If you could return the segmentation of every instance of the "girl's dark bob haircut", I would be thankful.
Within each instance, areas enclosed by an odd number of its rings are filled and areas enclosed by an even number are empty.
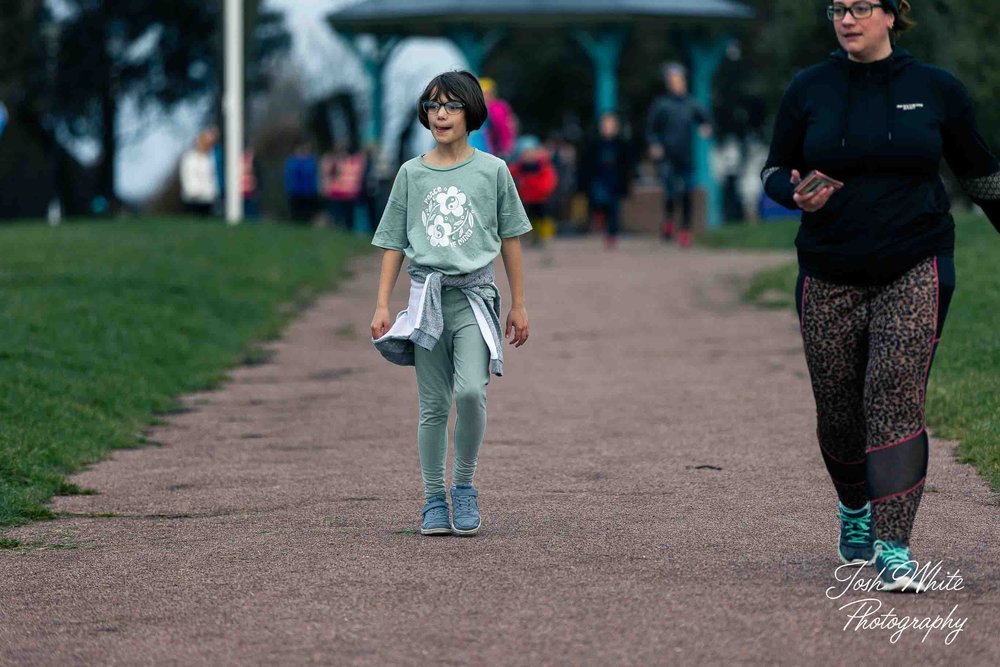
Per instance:
[[[487,119],[488,114],[482,89],[478,79],[469,71],[461,70],[442,73],[430,81],[422,93],[417,103],[419,120],[424,127],[430,129],[427,113],[423,108],[422,103],[427,100],[436,100],[443,94],[450,100],[459,101],[465,104],[464,111],[467,131],[471,132],[480,129]]]

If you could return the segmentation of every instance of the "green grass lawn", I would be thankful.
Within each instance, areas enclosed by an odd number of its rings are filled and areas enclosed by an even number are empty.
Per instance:
[[[345,276],[347,257],[368,247],[365,240],[331,231],[270,224],[247,224],[229,229],[219,221],[141,220],[128,222],[67,224],[56,229],[37,224],[0,225],[0,411],[0,527],[52,517],[45,504],[52,495],[89,492],[69,484],[65,477],[85,464],[99,460],[109,449],[142,445],[142,433],[161,414],[176,410],[177,395],[218,385],[228,367],[260,359],[259,341],[274,338],[298,308]],[[0,548],[16,546],[16,540],[0,540]]]
[[[723,226],[706,234],[699,238],[699,245],[715,248],[742,249],[753,250],[770,250],[779,249],[794,250],[794,240],[798,230],[798,220],[785,219],[768,222],[763,222],[750,226],[739,224],[731,224]]]
[[[990,482],[995,491],[1000,492],[1000,269],[1000,237],[985,218],[963,214],[955,216],[958,225],[956,254],[957,288],[946,322],[943,338],[932,372],[927,405],[927,421],[936,436],[960,441],[959,456],[963,462],[972,463]],[[729,226],[707,236],[704,242],[707,246],[747,249],[792,249],[798,222],[763,223],[753,227]],[[798,270],[793,264],[760,273],[746,290],[746,300],[760,305],[794,308],[794,286]]]

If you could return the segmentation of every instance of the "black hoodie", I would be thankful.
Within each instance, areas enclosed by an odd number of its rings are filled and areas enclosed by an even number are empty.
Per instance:
[[[950,204],[939,174],[940,162],[943,156],[973,200],[980,205],[1000,232],[1000,165],[978,133],[968,92],[951,73],[919,62],[898,46],[889,58],[873,63],[851,62],[843,50],[834,51],[828,60],[798,73],[786,91],[778,113],[770,153],[762,175],[767,195],[788,208],[796,208],[790,177],[794,167],[803,177],[814,168],[846,183],[818,212],[804,212],[796,243],[801,268],[809,275],[844,284],[877,284],[891,281],[928,256],[952,256],[954,245],[954,223],[950,213]]]

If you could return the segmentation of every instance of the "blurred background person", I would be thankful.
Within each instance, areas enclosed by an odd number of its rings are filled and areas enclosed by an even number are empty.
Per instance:
[[[213,151],[216,143],[216,134],[209,128],[200,133],[193,147],[182,155],[179,172],[182,203],[188,212],[200,216],[210,216],[213,212],[213,207],[219,197],[220,191],[217,174],[216,162]]]
[[[584,154],[582,177],[582,184],[588,196],[591,217],[598,219],[598,225],[604,229],[606,246],[610,249],[616,247],[619,232],[620,214],[620,202],[628,193],[632,168],[629,145],[622,137],[619,117],[616,112],[607,112],[600,118],[598,136],[591,141]]]
[[[686,68],[679,63],[671,62],[663,65],[662,72],[668,93],[655,99],[648,114],[646,132],[650,157],[654,162],[665,193],[665,219],[662,232],[664,239],[669,240],[676,234],[679,246],[690,246],[692,222],[693,131],[696,126],[701,135],[706,138],[712,134],[707,113],[689,94]],[[678,200],[681,206],[681,216],[677,210]]]
[[[336,141],[334,150],[323,157],[321,164],[323,191],[327,204],[327,210],[333,224],[341,226],[346,230],[353,230],[356,210],[364,194],[365,177],[367,168],[368,157],[363,151],[351,152],[346,142]]]
[[[514,151],[517,139],[516,121],[510,105],[504,100],[497,96],[496,84],[493,79],[484,77],[480,80],[487,106],[487,121],[481,131],[485,136],[489,152],[504,159],[508,158]]]
[[[545,143],[557,173],[557,186],[550,203],[550,211],[560,232],[567,227],[572,218],[572,199],[579,186],[577,155],[577,150],[575,145],[560,134],[552,134]]]
[[[550,154],[536,137],[529,135],[520,139],[509,167],[520,197],[533,228],[532,245],[542,245],[555,236],[556,227],[550,211],[550,203],[558,184],[558,176]]]
[[[246,149],[241,156],[241,162],[240,183],[243,202],[244,217],[251,220],[259,220],[261,213],[259,197],[260,187],[260,173],[253,149]]]
[[[293,154],[288,157],[284,165],[284,178],[285,192],[288,203],[291,219],[296,222],[306,223],[312,220],[318,210],[319,200],[319,169],[318,160],[309,141],[301,141],[297,145]]]

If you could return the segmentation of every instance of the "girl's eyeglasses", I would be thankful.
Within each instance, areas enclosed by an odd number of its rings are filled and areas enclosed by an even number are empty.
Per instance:
[[[453,115],[459,113],[465,108],[465,104],[463,102],[455,101],[449,101],[443,104],[437,101],[427,100],[421,103],[422,108],[429,114],[437,113],[439,109],[443,106],[449,115]]]
[[[831,5],[827,7],[827,16],[830,21],[842,21],[849,12],[855,20],[862,20],[871,17],[874,9],[883,7],[882,3],[858,2],[850,7],[840,4]]]

